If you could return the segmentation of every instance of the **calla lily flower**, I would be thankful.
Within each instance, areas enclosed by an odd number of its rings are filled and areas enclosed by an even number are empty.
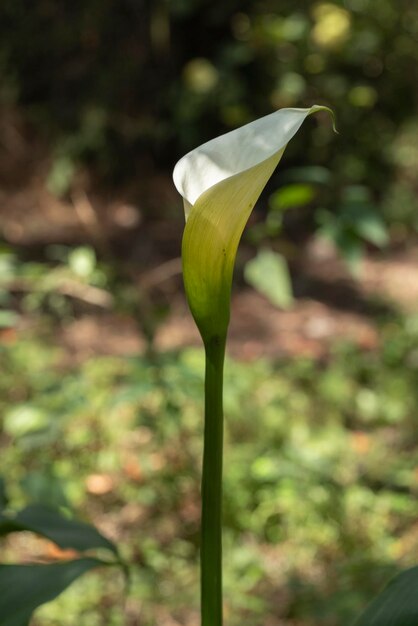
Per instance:
[[[309,109],[283,109],[205,143],[182,158],[175,167],[173,175],[175,186],[184,199],[186,222],[182,246],[183,274],[186,292],[190,308],[202,336],[205,348],[205,419],[202,482],[201,569],[201,626],[222,626],[222,466],[223,434],[223,369],[226,337],[230,313],[230,296],[234,264],[239,241],[246,223],[257,200],[280,160],[289,141],[296,133],[307,116],[319,110],[331,111],[325,107],[314,106]]]
[[[175,166],[173,177],[176,188],[183,197],[186,221],[182,247],[183,271],[185,287],[189,305],[204,342],[226,334],[229,321],[230,295],[233,271],[237,249],[244,228],[256,202],[279,162],[288,143],[297,132],[307,116],[321,110],[331,111],[326,107],[315,105],[308,109],[289,108],[280,110],[218,137],[189,152]]]

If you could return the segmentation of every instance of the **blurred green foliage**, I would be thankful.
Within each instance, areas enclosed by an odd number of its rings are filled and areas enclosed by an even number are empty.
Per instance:
[[[248,262],[245,267],[245,277],[247,282],[254,287],[274,304],[280,308],[287,309],[291,308],[294,303],[290,278],[286,262],[283,256],[270,250],[261,249],[255,258]]]
[[[321,364],[306,359],[290,362],[227,363],[225,393],[226,426],[225,483],[225,578],[228,624],[260,624],[271,618],[332,626],[349,622],[398,567],[412,565],[416,548],[417,433],[416,429],[418,328],[417,317],[381,320],[381,348],[376,352],[362,352],[345,344],[336,348],[331,362]],[[150,626],[165,612],[183,623],[198,610],[198,492],[202,439],[201,405],[203,362],[202,351],[193,349],[159,355],[152,364],[147,358],[96,357],[77,365],[65,365],[62,353],[29,333],[0,349],[0,412],[2,416],[1,459],[13,510],[33,501],[66,507],[99,524],[117,541],[125,558],[134,563],[131,595],[124,610],[121,604],[121,587],[112,573],[93,574],[38,612],[37,624],[124,624],[128,613]],[[3,560],[16,560],[13,542],[3,545]]]
[[[45,313],[61,319],[74,314],[77,301],[86,301],[93,305],[106,306],[113,304],[113,298],[124,286],[119,284],[119,289],[114,285],[112,269],[102,263],[98,263],[94,249],[90,246],[80,246],[73,248],[61,245],[51,245],[45,249],[45,257],[42,261],[28,260],[14,248],[5,245],[0,248],[0,302],[3,308],[0,312],[0,328],[16,327],[22,315]]]
[[[295,138],[264,196],[263,217],[246,235],[256,246],[291,230],[293,217],[333,240],[354,267],[365,246],[379,247],[418,231],[417,154],[418,138],[418,11],[410,0],[347,0],[340,2],[201,0],[40,1],[3,0],[0,9],[0,112],[19,111],[28,135],[39,136],[51,155],[45,181],[50,191],[61,197],[71,191],[80,168],[103,188],[143,182],[151,171],[169,171],[179,155],[214,136],[281,107],[325,103],[336,111],[339,136],[334,136],[328,120],[312,123],[312,131]],[[79,364],[69,362],[58,347],[48,322],[77,315],[79,303],[98,298],[139,317],[151,342],[157,308],[148,308],[113,263],[85,244],[73,249],[56,244],[45,249],[44,263],[8,247],[0,248],[0,330],[12,330],[0,348],[0,453],[13,509],[35,502],[61,507],[104,526],[134,566],[132,590],[124,605],[122,583],[111,573],[92,574],[38,614],[35,625],[121,626],[131,617],[145,626],[164,623],[170,614],[182,624],[198,615],[198,511],[201,450],[202,354],[194,350],[135,358],[96,357]],[[228,363],[225,391],[227,438],[225,485],[225,591],[227,624],[246,626],[282,619],[305,626],[347,624],[398,567],[412,565],[418,545],[416,491],[418,324],[416,317],[380,320],[381,344],[377,352],[361,352],[349,346],[338,346],[329,361]],[[292,298],[281,256],[266,258],[276,270],[273,298]],[[14,561],[21,556],[19,543],[5,541],[1,560]],[[145,198],[140,210],[151,218],[151,205]],[[7,498],[0,480],[0,503]]]
[[[370,0],[322,1],[317,2],[264,0],[214,3],[209,0],[123,0],[117,4],[93,0],[61,3],[45,0],[27,5],[23,0],[3,0],[0,12],[0,67],[2,75],[0,99],[5,107],[17,106],[49,142],[53,156],[48,182],[55,193],[65,193],[79,164],[83,162],[108,183],[139,177],[153,167],[170,169],[180,154],[215,135],[281,107],[325,103],[336,111],[340,136],[336,139],[326,121],[292,142],[285,159],[288,164],[297,164],[297,158],[317,164],[332,164],[333,186],[326,208],[338,213],[341,193],[346,185],[366,185],[376,206],[382,208],[387,221],[399,229],[403,226],[416,228],[416,166],[418,83],[418,16],[415,5],[408,0],[381,0],[377,5]]]

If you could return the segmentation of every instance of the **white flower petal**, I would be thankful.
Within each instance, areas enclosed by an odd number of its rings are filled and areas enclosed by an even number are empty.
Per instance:
[[[326,107],[314,106],[309,109],[283,109],[206,143],[189,153],[177,163],[173,176],[177,188],[183,197],[187,221],[182,242],[183,276],[188,301],[195,320],[205,342],[213,341],[226,334],[229,321],[230,292],[236,253],[241,235],[253,208],[262,191],[278,164],[290,139],[294,136],[308,115]]]
[[[323,108],[315,105],[309,109],[286,108],[277,111],[218,137],[202,145],[188,153],[176,164],[173,174],[174,183],[177,189],[187,203],[192,206],[201,195],[214,185],[228,178],[246,170],[267,159],[282,149],[296,133],[308,115]],[[188,208],[186,204],[186,214]]]

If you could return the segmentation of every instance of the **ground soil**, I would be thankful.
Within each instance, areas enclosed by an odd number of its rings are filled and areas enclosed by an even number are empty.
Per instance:
[[[156,329],[155,345],[158,350],[170,350],[189,345],[200,345],[199,337],[187,309],[181,284],[179,251],[182,231],[181,205],[169,176],[151,172],[140,182],[119,192],[97,192],[86,174],[80,173],[71,191],[63,198],[57,198],[47,189],[48,172],[51,164],[46,150],[37,142],[28,150],[27,140],[17,121],[8,118],[7,131],[0,153],[0,237],[33,258],[39,256],[47,245],[53,243],[76,244],[91,243],[104,258],[116,258],[128,267],[133,281],[153,306],[162,302],[169,305],[169,313]],[[376,320],[380,315],[397,310],[418,311],[418,244],[403,249],[369,252],[363,260],[358,276],[354,279],[331,245],[324,241],[307,239],[291,264],[295,303],[290,310],[279,310],[238,279],[233,293],[229,351],[233,355],[246,361],[264,356],[303,355],[322,358],[336,341],[350,340],[365,349],[373,349],[379,342]],[[143,350],[146,343],[140,327],[131,317],[118,314],[110,307],[93,307],[63,324],[59,340],[78,359],[94,354],[130,354]]]

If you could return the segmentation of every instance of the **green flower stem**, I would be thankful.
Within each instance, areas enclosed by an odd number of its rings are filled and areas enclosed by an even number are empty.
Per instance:
[[[223,448],[223,372],[225,352],[226,335],[221,337],[216,337],[205,343],[206,366],[205,375],[205,412],[204,445],[202,484],[202,515],[201,538],[201,604],[202,626],[222,626],[222,480]]]

